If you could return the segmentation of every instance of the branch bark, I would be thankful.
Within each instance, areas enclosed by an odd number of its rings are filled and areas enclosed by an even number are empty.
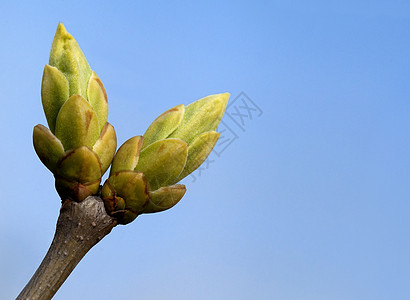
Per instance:
[[[51,299],[67,278],[76,266],[90,249],[109,233],[116,224],[115,219],[111,217],[106,213],[103,202],[99,197],[91,196],[79,203],[73,201],[67,200],[62,205],[56,227],[55,236],[49,249],[41,264],[28,283],[16,299],[19,300],[27,299],[34,300],[47,300]]]

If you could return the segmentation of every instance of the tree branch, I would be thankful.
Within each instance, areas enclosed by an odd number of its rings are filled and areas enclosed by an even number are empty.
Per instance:
[[[67,200],[62,205],[56,227],[55,236],[49,249],[41,264],[28,283],[16,299],[19,300],[27,299],[34,300],[46,300],[51,299],[67,278],[76,266],[90,249],[109,233],[116,224],[115,219],[111,217],[106,213],[103,202],[99,197],[91,196],[79,203],[73,201]]]

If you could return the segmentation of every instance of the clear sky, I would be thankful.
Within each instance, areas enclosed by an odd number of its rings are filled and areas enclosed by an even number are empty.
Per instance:
[[[410,1],[368,1],[357,1],[0,1],[0,122],[1,191],[0,230],[0,299],[12,299],[21,291],[41,261],[51,242],[60,205],[51,173],[41,164],[32,147],[32,127],[39,123],[46,124],[40,101],[41,76],[58,22],[62,22],[78,41],[91,65],[106,86],[110,107],[109,121],[115,126],[120,144],[131,136],[142,134],[153,119],[167,109],[181,103],[187,104],[206,95],[223,92],[231,92],[231,102],[221,128],[225,141],[203,169],[185,180],[189,191],[178,205],[165,213],[142,216],[129,225],[117,227],[85,257],[56,295],[54,299],[327,299],[410,299],[410,117]]]

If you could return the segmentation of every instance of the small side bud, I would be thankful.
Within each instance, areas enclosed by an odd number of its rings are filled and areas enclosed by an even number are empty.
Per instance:
[[[43,125],[39,124],[34,127],[33,134],[33,142],[35,150],[42,163],[52,172],[55,172],[59,159],[63,156],[64,150],[63,145],[57,137],[53,135],[51,131]]]
[[[120,171],[111,176],[104,184],[101,192],[101,196],[105,204],[105,207],[108,214],[116,218],[120,224],[127,224],[136,218],[143,210],[149,200],[149,187],[144,175],[143,173],[132,171]]]

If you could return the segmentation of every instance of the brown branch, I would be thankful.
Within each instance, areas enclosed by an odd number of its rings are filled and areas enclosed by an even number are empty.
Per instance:
[[[76,266],[90,249],[109,233],[116,224],[116,220],[107,215],[102,201],[99,197],[91,196],[79,203],[67,200],[63,203],[57,223],[55,235],[51,245],[41,264],[28,283],[16,299],[45,300],[51,299],[67,278]]]

